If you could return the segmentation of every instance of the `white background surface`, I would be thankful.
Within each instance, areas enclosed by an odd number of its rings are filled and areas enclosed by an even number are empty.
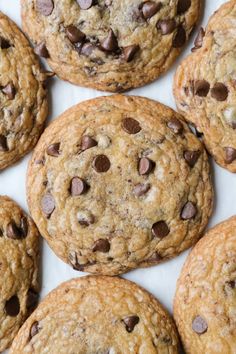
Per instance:
[[[172,303],[177,279],[187,254],[187,251],[179,257],[158,266],[133,271],[123,276],[141,285],[152,293],[172,312]],[[216,194],[214,212],[209,225],[212,226],[236,213],[236,176],[219,167],[211,160]],[[75,104],[87,99],[103,95],[104,93],[89,89],[77,87],[54,78],[50,87],[50,113],[49,120],[54,119],[65,110]],[[61,261],[49,248],[45,242],[43,242],[42,271],[42,286],[41,297],[43,297],[51,290],[62,282],[73,277],[78,277],[86,274],[75,271]],[[26,167],[30,156],[29,155],[12,167],[0,173],[0,194],[6,194],[14,199],[27,211],[27,207],[25,189]],[[160,79],[153,83],[142,88],[130,91],[129,94],[144,96],[150,98],[157,100],[175,109],[174,99],[172,93],[172,85],[173,75],[176,69],[178,62],[190,52],[197,29],[188,46],[172,69]],[[0,0],[0,9],[12,19],[20,26],[21,25],[20,14],[20,0]],[[201,20],[198,27],[205,26],[208,21],[210,15],[225,1],[221,0],[205,0],[205,6],[203,18]]]

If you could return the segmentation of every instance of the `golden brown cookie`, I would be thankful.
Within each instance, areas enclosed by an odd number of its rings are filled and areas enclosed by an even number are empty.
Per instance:
[[[42,131],[48,110],[46,92],[44,82],[49,74],[43,72],[42,74],[39,63],[28,41],[15,24],[6,16],[0,12],[0,58],[1,63],[0,70],[0,101],[1,105],[0,114],[0,169],[4,169],[18,160],[34,147]]]
[[[236,353],[236,230],[236,217],[233,217],[228,220],[218,225],[209,231],[198,243],[188,257],[178,281],[174,307],[174,315],[186,352],[190,354],[197,354],[201,353],[208,354],[219,353],[232,354]]]
[[[132,0],[95,0],[21,0],[23,27],[25,31],[34,42],[36,54],[48,59],[49,64],[59,77],[78,85],[85,86],[107,91],[118,92],[143,85],[156,79],[159,75],[167,70],[181,51],[199,17],[202,0],[156,0],[152,1]]]
[[[119,278],[88,276],[72,280],[62,284],[48,295],[38,307],[21,329],[12,346],[10,354],[28,353],[41,354],[45,353],[56,354],[68,354],[77,353],[90,354],[94,353],[103,354],[140,353],[147,354],[165,353],[178,354],[178,336],[173,322],[168,314],[154,297],[134,283]]]
[[[181,121],[181,116],[165,106],[145,98],[118,95],[89,100],[71,108],[54,121],[44,132],[35,150],[28,169],[27,191],[29,208],[40,231],[56,254],[63,260],[78,270],[113,275],[125,272],[133,268],[149,266],[173,257],[197,242],[211,215],[213,195],[207,155],[202,144],[190,131],[187,125]]]
[[[203,133],[203,139],[206,146],[209,151],[213,156],[217,163],[226,168],[232,172],[236,172],[236,85],[235,63],[236,51],[235,47],[236,15],[236,1],[232,0],[224,4],[220,8],[211,18],[205,31],[201,29],[195,41],[195,46],[193,49],[193,53],[182,62],[176,72],[174,84],[174,93],[179,111],[184,115],[186,119],[194,124],[199,132]]]
[[[35,307],[37,303],[39,286],[38,285],[38,268],[39,246],[39,234],[31,218],[25,214],[17,204],[9,198],[4,196],[0,196],[0,270],[1,274],[0,281],[0,287],[1,291],[0,298],[0,350],[1,352],[9,346],[22,324]]]

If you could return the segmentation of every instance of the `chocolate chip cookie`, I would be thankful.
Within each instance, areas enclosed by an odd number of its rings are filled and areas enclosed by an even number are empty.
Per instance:
[[[10,19],[0,12],[0,100],[1,104],[0,115],[0,169],[4,169],[18,160],[34,147],[42,130],[48,112],[47,104],[46,91],[44,83],[49,74],[41,72],[38,60],[24,35]]]
[[[89,276],[71,280],[62,284],[48,295],[24,325],[21,329],[12,346],[10,353],[14,354],[33,353],[38,354],[45,353],[56,354],[81,353],[85,354],[96,353],[102,354],[141,353],[153,354],[158,353],[178,353],[178,336],[173,322],[168,314],[154,297],[134,283],[119,278]]]
[[[217,353],[223,353],[232,354],[236,353],[236,253],[236,217],[233,217],[228,220],[218,225],[207,233],[198,243],[188,257],[178,281],[176,295],[175,294],[174,312],[175,318],[185,349],[187,353],[195,354],[204,353],[208,354]]]
[[[71,108],[49,126],[43,134],[35,150],[28,169],[27,192],[31,214],[41,233],[58,256],[78,270],[113,275],[125,272],[132,268],[149,266],[175,256],[196,242],[207,223],[211,213],[213,196],[207,155],[202,144],[190,131],[179,115],[170,109],[154,101],[139,97],[129,97],[118,95],[89,100]]]
[[[21,209],[16,203],[9,198],[4,196],[0,196],[0,270],[1,274],[0,281],[1,296],[0,305],[0,350],[1,352],[9,346],[22,324],[35,307],[38,299],[38,266],[39,244],[39,237],[37,229],[33,222]]]
[[[107,91],[118,92],[143,85],[155,79],[169,68],[184,46],[191,32],[199,17],[202,0],[156,0],[152,1],[132,0],[95,0],[21,0],[23,27],[35,44],[35,50],[38,55],[48,59],[49,64],[59,77],[78,85],[85,86]]]
[[[209,152],[212,154],[217,163],[226,168],[232,172],[236,172],[236,76],[234,68],[235,64],[236,50],[234,44],[235,40],[236,22],[236,0],[226,3],[212,16],[205,31],[201,29],[196,39],[192,54],[181,63],[176,73],[174,85],[174,93],[179,111],[184,115],[186,119],[192,122],[200,133],[203,133],[203,139]]]

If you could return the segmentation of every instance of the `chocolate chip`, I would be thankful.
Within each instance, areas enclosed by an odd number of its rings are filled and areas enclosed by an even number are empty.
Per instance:
[[[166,20],[162,20],[158,21],[156,27],[161,30],[162,35],[166,35],[171,33],[175,30],[176,26],[176,23],[174,19],[164,19]]]
[[[138,121],[132,118],[126,118],[122,120],[122,128],[125,129],[123,130],[129,134],[136,134],[141,131],[141,127]]]
[[[153,1],[147,1],[143,3],[141,8],[143,17],[147,20],[153,16],[161,9],[162,5],[160,2],[157,3]]]
[[[153,224],[152,228],[152,232],[153,236],[157,237],[161,239],[167,236],[170,232],[170,230],[168,226],[165,221],[159,221],[154,224]]]
[[[89,9],[93,4],[94,6],[94,0],[77,0],[77,2],[79,5],[81,9],[85,10]]]
[[[225,101],[227,99],[228,95],[229,92],[227,87],[222,83],[217,82],[211,90],[211,94],[212,98],[216,99],[218,101]]]
[[[137,316],[129,316],[125,318],[124,317],[123,321],[125,325],[127,332],[129,332],[129,333],[133,331],[135,326],[139,323],[139,317]]]
[[[179,0],[177,6],[177,14],[180,15],[186,12],[190,8],[191,4],[191,0]]]
[[[184,152],[184,157],[186,161],[190,167],[194,167],[197,161],[200,156],[200,151],[190,151],[188,150]]]
[[[7,96],[9,100],[13,100],[14,99],[16,94],[16,90],[13,84],[14,83],[9,83],[9,84],[2,88],[2,92],[6,95],[7,95]]]
[[[175,35],[174,34],[173,43],[172,41],[173,48],[178,48],[182,47],[185,43],[187,38],[186,36],[186,32],[182,25],[180,25],[177,29],[177,31]]]
[[[151,160],[145,157],[144,157],[140,159],[139,162],[138,168],[140,176],[141,175],[146,175],[150,173],[151,173],[155,166],[155,163]]]
[[[1,152],[5,152],[9,150],[8,147],[7,143],[7,139],[4,135],[0,134],[0,150]]]
[[[20,228],[16,225],[15,221],[10,221],[12,222],[8,223],[6,230],[7,237],[11,239],[17,240],[22,238],[22,232]]]
[[[93,167],[98,173],[102,173],[107,172],[110,168],[111,165],[109,160],[107,156],[105,155],[98,155],[94,158],[93,163]]]
[[[200,97],[206,97],[208,95],[210,88],[210,84],[205,80],[197,80],[194,84],[194,89],[195,95],[199,96]]]
[[[78,221],[80,225],[88,227],[86,226],[88,226],[94,223],[95,221],[94,215],[91,212],[87,211],[79,211],[77,214]]]
[[[19,300],[16,294],[10,298],[10,299],[6,301],[5,306],[5,310],[8,316],[15,317],[19,314],[20,310],[20,305]]]
[[[228,164],[230,164],[236,160],[236,149],[235,149],[231,147],[226,147],[225,149],[224,147],[225,155],[225,162]]]
[[[187,220],[192,219],[196,216],[197,212],[196,205],[191,202],[187,202],[182,209],[181,213],[181,217],[183,220]]]
[[[89,43],[85,43],[80,49],[79,47],[79,53],[83,55],[88,57],[89,56],[91,55],[93,51],[97,48],[94,44]]]
[[[49,156],[58,157],[60,154],[60,143],[54,143],[48,146],[46,151]]]
[[[2,37],[0,37],[0,48],[3,49],[7,49],[11,47],[11,46],[10,42]]]
[[[39,43],[39,44],[35,46],[34,51],[38,56],[45,58],[49,58],[50,56],[47,48],[45,43],[43,42]]]
[[[123,48],[122,54],[124,59],[125,59],[126,62],[129,62],[133,60],[135,55],[139,50],[140,49],[139,45],[134,45],[136,44],[132,45],[131,45]]]
[[[23,238],[27,237],[28,231],[28,224],[27,217],[22,217],[21,220],[20,224],[21,234]]]
[[[117,39],[112,29],[110,29],[107,37],[102,41],[101,42],[101,47],[104,51],[111,52],[115,52],[118,48],[118,44]]]
[[[55,208],[55,201],[53,196],[49,193],[48,193],[44,195],[41,201],[41,207],[44,214],[48,217],[51,215]]]
[[[226,286],[227,284],[231,289],[235,289],[236,287],[236,280],[232,280],[234,281],[230,281],[226,282]]]
[[[202,47],[203,40],[205,35],[205,32],[203,28],[201,26],[201,28],[194,42],[195,48],[197,48],[197,49]]]
[[[83,151],[91,148],[97,145],[97,141],[96,141],[92,138],[89,136],[85,135],[82,137],[81,144],[81,148]]]
[[[54,4],[53,0],[36,0],[36,7],[37,11],[39,11],[42,15],[47,16],[51,15],[52,12],[54,8]]]
[[[85,34],[76,27],[72,25],[71,25],[67,27],[66,28],[66,34],[68,38],[72,43],[76,43],[81,42],[85,39]]]
[[[27,294],[26,305],[26,306],[29,311],[33,311],[36,307],[38,303],[39,298],[39,294],[32,289],[29,289]]]
[[[206,333],[208,329],[208,325],[206,321],[201,316],[197,316],[197,318],[196,316],[192,323],[192,328],[194,332],[200,335]]]
[[[171,119],[167,124],[168,127],[176,134],[181,134],[183,131],[183,125],[179,120],[175,118],[171,118]]]
[[[92,250],[94,251],[92,252],[100,251],[98,252],[108,253],[110,249],[110,244],[108,240],[104,239],[100,239],[95,242]]]
[[[136,185],[134,189],[133,188],[133,193],[138,197],[139,197],[147,193],[149,190],[151,186],[148,182],[147,184],[140,184]]]
[[[71,181],[71,183],[70,192],[73,197],[76,196],[78,196],[84,194],[88,190],[88,186],[86,182],[82,179],[77,177],[74,177]]]
[[[40,329],[38,320],[37,322],[36,320],[32,325],[30,329],[30,339],[39,333]]]

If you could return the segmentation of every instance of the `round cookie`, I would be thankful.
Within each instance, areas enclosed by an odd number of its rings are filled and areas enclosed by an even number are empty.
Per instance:
[[[232,172],[236,172],[236,87],[235,85],[236,75],[234,71],[236,51],[234,44],[235,42],[236,20],[236,0],[226,3],[212,16],[205,31],[201,29],[195,41],[195,46],[193,49],[193,53],[182,62],[176,72],[174,84],[174,93],[179,111],[184,114],[185,118],[194,124],[199,132],[203,133],[203,139],[207,148],[218,164]]]
[[[0,169],[4,169],[18,160],[33,148],[41,134],[48,109],[47,105],[46,90],[43,83],[50,74],[41,72],[38,60],[24,35],[10,19],[0,12],[0,55],[1,59],[0,74],[0,100],[1,104],[0,117]]]
[[[154,297],[134,283],[120,278],[87,276],[65,282],[50,293],[22,327],[11,348],[10,354],[27,353],[41,354],[46,353],[54,354],[91,353],[107,354],[136,353],[146,353],[150,354],[161,353],[178,353],[179,342],[174,323],[168,314]]]
[[[218,225],[209,231],[198,243],[188,257],[181,273],[177,286],[174,305],[174,315],[186,352],[192,354],[206,353],[204,354],[221,353],[232,354],[236,352],[236,317],[235,319],[236,308],[236,217],[233,217],[228,220]]]
[[[21,0],[23,27],[25,31],[34,42],[36,53],[48,59],[49,64],[59,77],[75,84],[113,92],[119,92],[143,85],[155,79],[169,68],[184,46],[199,17],[202,0],[156,0],[152,1],[132,0],[99,0],[95,1],[89,0]]]
[[[9,198],[5,196],[0,196],[0,264],[1,277],[0,280],[0,287],[1,291],[0,298],[0,350],[1,352],[9,346],[22,324],[35,307],[37,303],[39,286],[38,285],[38,268],[39,246],[39,234],[31,218],[27,216],[17,204]]]
[[[194,136],[178,114],[165,106],[145,98],[118,95],[89,100],[71,108],[49,126],[42,135],[36,148],[28,168],[27,191],[29,208],[38,228],[56,254],[63,260],[78,270],[108,275],[120,274],[134,268],[149,266],[173,257],[197,242],[211,215],[213,195],[207,155],[201,142]]]

